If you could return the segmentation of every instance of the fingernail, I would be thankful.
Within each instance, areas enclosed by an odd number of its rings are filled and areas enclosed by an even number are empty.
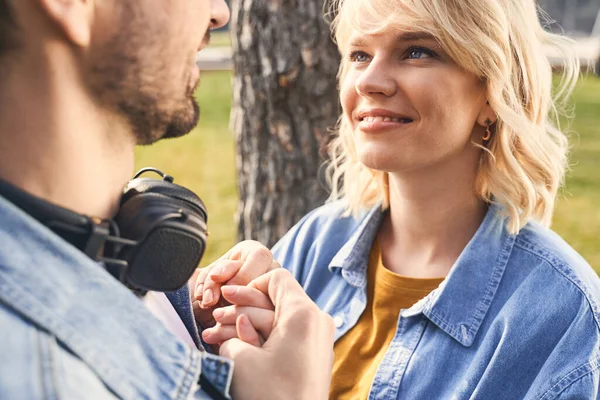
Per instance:
[[[211,290],[209,289],[208,289],[204,292],[203,299],[203,303],[205,304],[209,304],[212,302],[213,298],[213,294]]]
[[[251,327],[250,322],[248,318],[245,314],[241,314],[239,318],[239,322],[242,327]]]
[[[224,316],[224,311],[222,309],[218,308],[213,311],[213,316],[215,319],[219,319]]]
[[[202,298],[203,292],[203,284],[199,284],[196,288],[195,290],[194,297],[198,300],[200,300]]]
[[[210,273],[211,276],[220,276],[223,271],[223,267],[221,266],[217,267],[215,267]]]
[[[234,286],[223,286],[221,289],[222,294],[225,295],[233,295],[237,292],[237,288]]]

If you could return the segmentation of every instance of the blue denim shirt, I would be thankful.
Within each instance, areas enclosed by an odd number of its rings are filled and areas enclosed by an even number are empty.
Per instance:
[[[536,223],[530,223],[517,235],[507,234],[505,221],[496,206],[492,206],[477,232],[464,250],[439,288],[411,307],[399,312],[395,335],[377,371],[368,399],[598,399],[600,356],[599,305],[600,281],[590,266],[556,234]],[[358,218],[342,217],[341,203],[333,203],[313,211],[294,227],[274,248],[275,258],[293,273],[313,300],[335,319],[337,340],[354,326],[365,308],[368,255],[383,215],[378,205]]]
[[[106,272],[103,268],[12,204],[0,197],[0,399],[102,399],[111,398],[134,399],[209,399],[198,384],[200,373],[222,393],[228,393],[232,370],[230,362],[213,355],[193,349],[178,339],[150,313],[139,299]],[[169,295],[180,314],[192,312],[187,291],[183,290]],[[197,331],[192,334],[197,340]]]

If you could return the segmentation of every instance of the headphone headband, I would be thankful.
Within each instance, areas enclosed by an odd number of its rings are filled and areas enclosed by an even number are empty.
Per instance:
[[[207,233],[207,213],[203,202],[191,191],[174,183],[172,177],[152,168],[140,170],[127,186],[122,197],[120,209],[114,219],[108,220],[82,215],[39,198],[0,180],[0,195],[19,207],[94,260],[102,263],[109,272],[127,286],[142,293],[148,290],[161,291],[173,291],[185,285],[198,265],[206,247]],[[164,179],[138,178],[143,172],[152,171],[159,173]]]

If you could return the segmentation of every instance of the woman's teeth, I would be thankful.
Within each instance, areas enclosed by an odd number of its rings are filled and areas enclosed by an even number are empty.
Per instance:
[[[383,117],[379,116],[375,117],[369,116],[371,117],[363,117],[362,121],[371,123],[376,122],[389,122],[408,123],[413,121],[409,118],[403,118],[387,117]]]

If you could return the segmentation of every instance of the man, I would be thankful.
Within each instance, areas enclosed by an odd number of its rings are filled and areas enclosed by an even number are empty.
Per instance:
[[[82,215],[111,219],[118,210],[122,189],[133,172],[134,146],[186,134],[196,125],[199,111],[192,96],[200,75],[195,65],[196,53],[208,43],[208,31],[226,24],[230,14],[223,0],[0,0],[0,181],[45,204],[52,204]],[[276,398],[287,392],[287,398],[317,398],[326,396],[333,339],[332,322],[310,302],[290,275],[279,269],[260,278],[254,286],[270,297],[276,312],[272,334],[260,349],[235,340],[223,347],[236,363],[189,347],[152,315],[142,301],[93,260],[22,209],[19,203],[0,197],[0,398],[150,398],[208,398],[207,389],[213,397],[226,396],[233,370],[234,398]],[[286,361],[285,374],[281,374],[281,361]]]

